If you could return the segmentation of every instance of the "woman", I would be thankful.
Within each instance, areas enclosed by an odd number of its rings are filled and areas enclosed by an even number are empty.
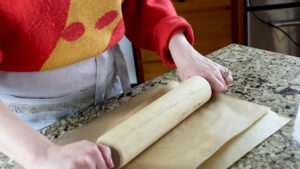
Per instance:
[[[178,16],[169,0],[123,0],[62,0],[53,1],[49,0],[24,1],[11,0],[9,1],[0,1],[0,101],[0,151],[4,153],[28,169],[55,169],[59,168],[70,169],[97,169],[114,168],[109,147],[85,141],[78,142],[63,146],[59,146],[52,143],[31,128],[38,129],[42,128],[89,106],[95,104],[129,89],[128,76],[123,56],[117,43],[125,34],[136,46],[157,51],[165,65],[177,67],[181,79],[185,80],[192,76],[201,76],[207,79],[215,93],[224,92],[232,81],[230,73],[226,68],[206,58],[200,54],[192,47],[193,39],[193,33],[189,24],[182,18]]]

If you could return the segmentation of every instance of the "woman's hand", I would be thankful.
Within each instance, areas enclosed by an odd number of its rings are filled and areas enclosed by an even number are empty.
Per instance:
[[[169,43],[169,49],[171,53],[173,59],[177,67],[178,73],[180,77],[183,81],[193,76],[201,76],[205,78],[210,84],[214,93],[222,93],[226,91],[228,86],[232,83],[233,79],[229,70],[222,66],[203,56],[194,49],[190,44],[185,37],[183,33],[178,33],[172,37]]]
[[[37,157],[31,165],[26,168],[31,169],[86,169],[108,169],[115,168],[111,158],[111,152],[110,148],[106,146],[101,144],[97,144],[87,141],[81,141],[72,144],[64,145],[66,146],[51,145],[47,150],[46,154]]]
[[[110,148],[104,145],[92,143],[93,142],[83,141],[63,146],[56,145],[39,133],[31,128],[22,121],[0,100],[0,151],[15,160],[25,168],[28,169],[109,169],[115,167],[111,158],[111,152]]]

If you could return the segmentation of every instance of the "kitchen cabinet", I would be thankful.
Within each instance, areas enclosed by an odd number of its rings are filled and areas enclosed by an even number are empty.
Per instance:
[[[234,43],[241,44],[245,44],[244,27],[244,0],[220,0],[216,1],[208,0],[172,0],[175,8],[178,14],[183,17],[192,25],[195,37],[195,41],[194,46],[201,54],[205,55],[210,53],[229,44]],[[139,69],[140,78],[144,79],[146,81],[172,70],[172,68],[167,67],[162,64],[158,55],[154,52],[146,50],[141,49],[136,51],[141,52],[137,56],[138,64],[141,65]]]

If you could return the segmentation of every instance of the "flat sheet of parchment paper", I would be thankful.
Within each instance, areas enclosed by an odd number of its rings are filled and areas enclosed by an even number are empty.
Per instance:
[[[274,133],[290,121],[290,119],[277,115],[274,111],[269,110],[267,114],[265,115],[253,125],[245,131],[240,134],[232,139],[224,145],[213,155],[207,160],[196,169],[224,169],[229,167],[237,161],[248,152]]]
[[[137,169],[154,168],[183,168],[187,169],[200,167],[205,168],[226,168],[231,165],[254,147],[288,122],[287,120],[280,117],[274,113],[270,112],[269,108],[222,95],[211,97],[211,100],[164,136],[131,162],[124,168],[133,168]],[[87,125],[73,131],[59,141],[58,144],[65,144],[85,139],[95,142],[99,136],[129,117],[177,85],[177,83],[171,83],[168,85],[159,85],[137,96],[118,108],[108,113],[103,114],[97,119]],[[273,125],[274,120],[279,123]]]

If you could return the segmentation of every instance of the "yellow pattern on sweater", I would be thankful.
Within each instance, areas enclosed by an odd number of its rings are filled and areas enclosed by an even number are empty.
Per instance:
[[[40,70],[43,71],[63,67],[89,58],[94,57],[103,52],[109,43],[112,33],[114,29],[122,18],[121,5],[121,0],[71,0],[71,3],[69,11],[69,15],[66,24],[65,28],[71,24],[75,22],[79,22],[83,23],[86,29],[84,33],[80,38],[73,41],[67,41],[61,37],[52,53]],[[113,10],[118,12],[117,18],[111,23],[102,29],[100,30],[96,29],[96,24],[99,18],[100,18],[106,13]]]

